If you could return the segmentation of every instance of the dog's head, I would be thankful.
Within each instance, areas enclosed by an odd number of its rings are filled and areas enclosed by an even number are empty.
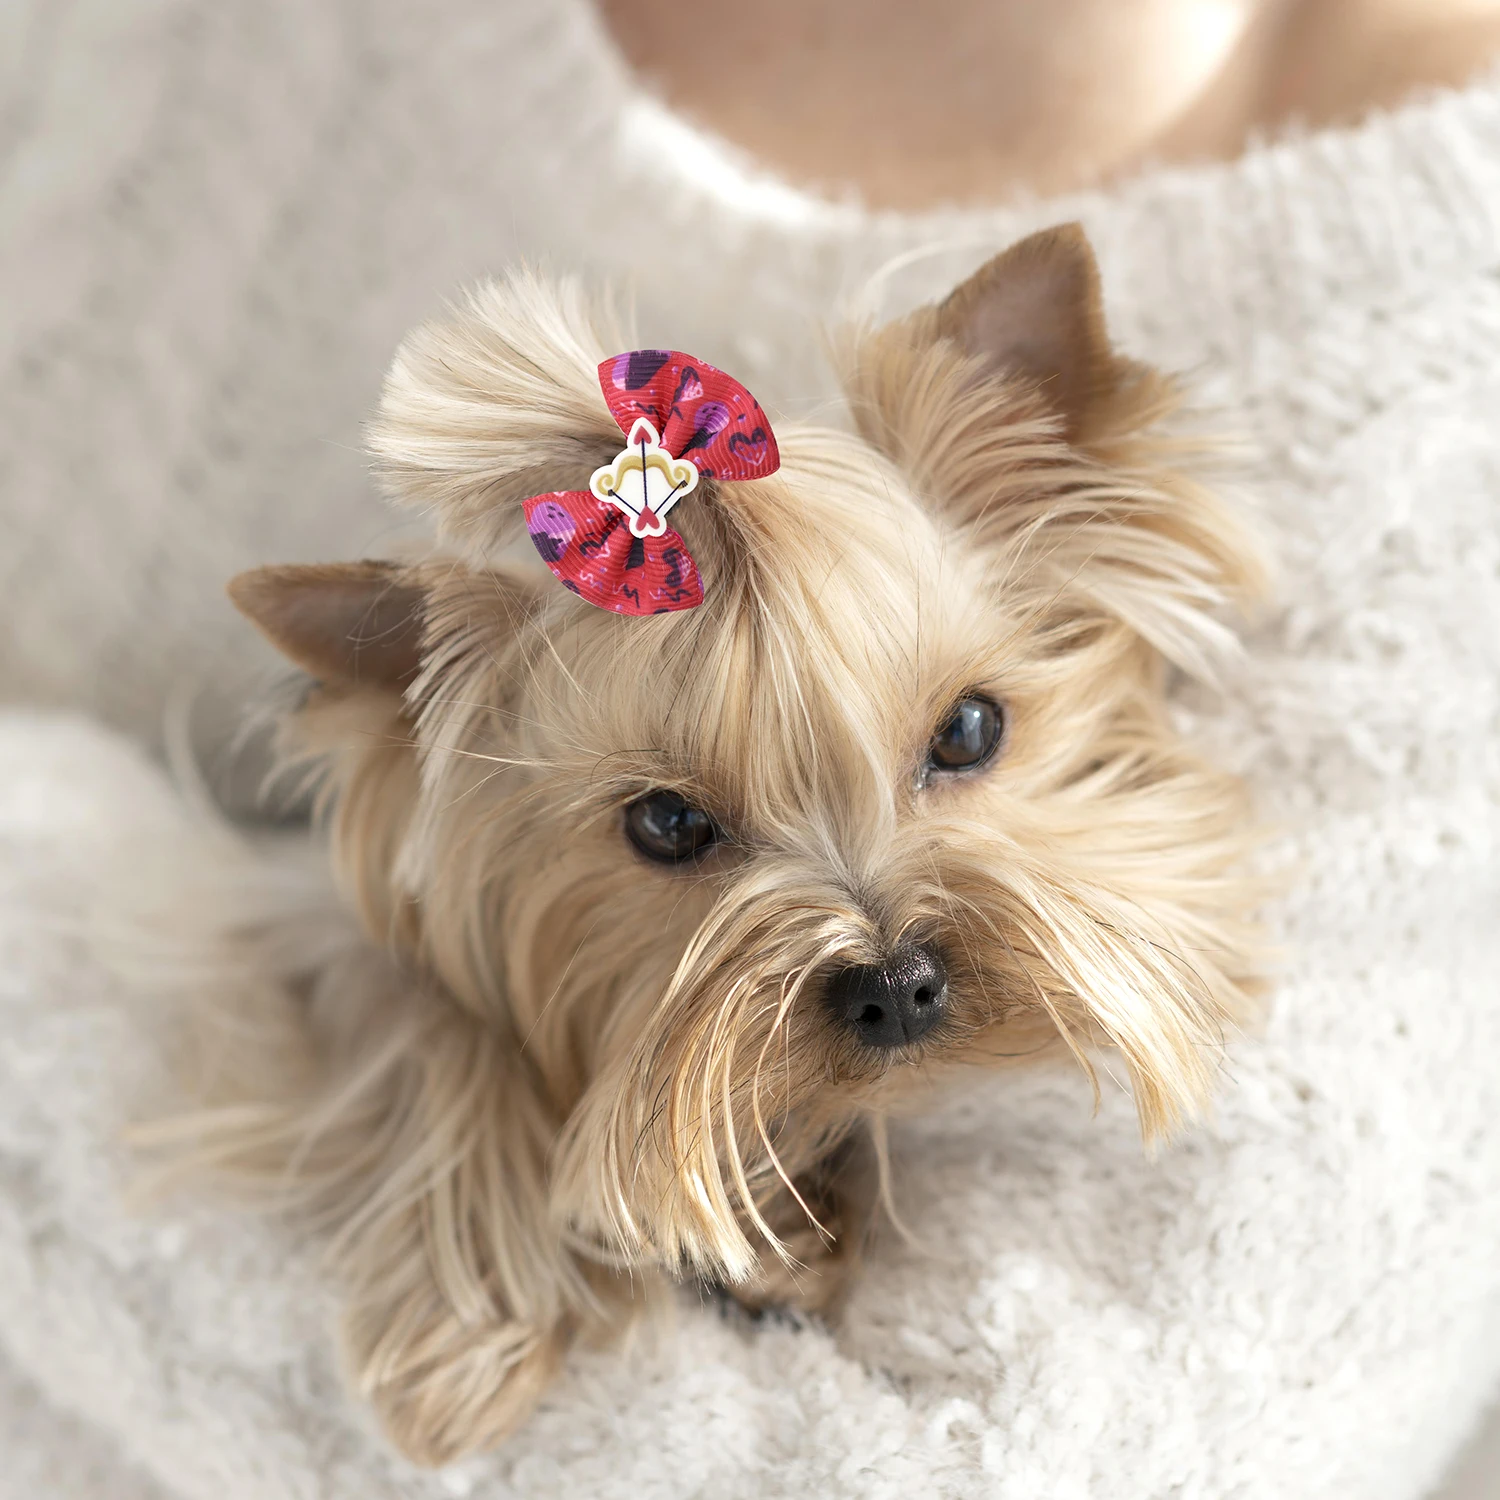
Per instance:
[[[1254,581],[1253,551],[1224,505],[1173,471],[1153,427],[1172,405],[1168,383],[1110,349],[1088,244],[1069,227],[1034,236],[993,261],[943,303],[842,344],[850,431],[780,424],[781,471],[742,486],[706,484],[673,514],[705,581],[701,608],[630,619],[591,608],[536,570],[503,562],[528,495],[580,485],[621,443],[593,373],[604,354],[574,296],[520,276],[479,290],[456,315],[417,332],[398,355],[372,436],[394,497],[432,512],[445,552],[423,561],[262,570],[236,581],[235,599],[322,686],[299,716],[302,743],[329,759],[335,855],[370,927],[524,1062],[533,1108],[548,1120],[544,1191],[562,1234],[619,1259],[743,1277],[772,1233],[758,1207],[863,1118],[887,1115],[962,1067],[1033,1055],[1051,1040],[1079,1056],[1112,1046],[1128,1066],[1146,1134],[1163,1133],[1202,1101],[1251,966],[1242,802],[1234,780],[1197,760],[1172,729],[1163,693],[1168,668],[1203,675],[1227,639],[1219,612]]]

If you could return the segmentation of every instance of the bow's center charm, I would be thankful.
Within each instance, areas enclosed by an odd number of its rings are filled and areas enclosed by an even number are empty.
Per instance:
[[[691,460],[675,457],[660,444],[660,435],[651,421],[642,416],[632,424],[625,446],[611,463],[598,468],[590,478],[590,492],[601,502],[615,506],[628,515],[630,533],[638,538],[662,536],[666,530],[665,516],[679,500],[693,490],[699,479],[699,470]]]

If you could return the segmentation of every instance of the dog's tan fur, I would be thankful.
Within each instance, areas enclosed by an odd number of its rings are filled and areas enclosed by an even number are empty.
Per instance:
[[[644,619],[616,618],[496,561],[529,493],[578,485],[620,445],[593,373],[605,353],[578,296],[520,275],[480,289],[458,313],[415,334],[396,359],[373,440],[394,497],[432,511],[444,551],[420,562],[263,570],[235,582],[235,599],[320,685],[286,726],[290,751],[319,766],[335,870],[374,947],[326,962],[260,1027],[242,1015],[237,1080],[191,1126],[199,1154],[242,1176],[287,1186],[330,1227],[348,1290],[347,1346],[358,1381],[406,1452],[436,1462],[495,1442],[526,1415],[572,1339],[607,1333],[670,1275],[721,1281],[744,1300],[833,1308],[857,1261],[881,1174],[884,1121],[963,1072],[1069,1046],[1083,1063],[1108,1046],[1127,1064],[1146,1137],[1164,1134],[1202,1105],[1255,971],[1245,807],[1236,781],[1198,759],[1173,730],[1163,698],[1167,667],[1205,676],[1232,641],[1218,616],[1256,585],[1255,553],[1227,506],[1177,473],[1159,422],[1173,404],[1169,383],[1110,351],[1088,246],[1070,226],[1008,251],[941,306],[841,344],[856,433],[777,424],[784,465],[773,479],[704,489],[674,515],[707,582],[701,609]],[[950,967],[951,1011],[927,1042],[891,1053],[866,1051],[822,1003],[834,967],[877,961],[912,938],[939,946]],[[651,866],[623,838],[622,806],[663,786],[714,812],[729,836],[695,867]],[[1001,759],[983,771],[919,786],[927,742],[956,700],[976,690],[1005,703],[1011,728]]]

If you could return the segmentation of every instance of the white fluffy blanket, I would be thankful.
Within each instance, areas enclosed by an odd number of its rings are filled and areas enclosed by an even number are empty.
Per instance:
[[[803,317],[888,254],[946,235],[957,248],[909,269],[901,296],[932,292],[1029,224],[1081,212],[1099,249],[1115,326],[1129,352],[1190,368],[1252,453],[1249,478],[1285,561],[1281,593],[1222,703],[1184,705],[1219,752],[1247,768],[1303,874],[1278,918],[1288,959],[1268,1035],[1237,1047],[1217,1120],[1154,1164],[1142,1160],[1123,1099],[1090,1119],[1085,1091],[1062,1075],[1011,1080],[898,1139],[897,1195],[922,1244],[885,1239],[840,1331],[739,1323],[685,1302],[674,1326],[625,1355],[577,1354],[536,1420],[501,1454],[445,1476],[420,1476],[387,1455],[336,1379],[314,1254],[255,1222],[199,1204],[143,1217],[126,1211],[118,1130],[165,1089],[157,1039],[108,972],[105,940],[141,865],[174,869],[189,890],[227,858],[133,751],[80,724],[13,718],[0,727],[0,1169],[0,1495],[255,1500],[475,1496],[996,1496],[1006,1500],[1282,1500],[1418,1496],[1500,1377],[1500,933],[1496,861],[1500,812],[1500,87],[1475,88],[1341,134],[1281,145],[1215,171],[1157,174],[1116,192],[1009,214],[874,219],[753,181],[636,98],[578,3],[475,0],[444,7],[361,0],[23,0],[3,21],[20,41],[6,93],[0,280],[29,294],[0,300],[0,678],[7,692],[78,702],[151,729],[168,684],[246,639],[213,605],[224,574],[263,558],[358,554],[386,530],[363,487],[356,429],[395,338],[454,283],[522,250],[601,272],[628,268],[599,218],[664,205],[659,263],[640,270],[642,333],[727,363],[775,408],[815,401],[823,389]]]

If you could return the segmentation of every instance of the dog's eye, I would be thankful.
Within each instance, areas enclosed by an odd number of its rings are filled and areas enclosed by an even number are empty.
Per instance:
[[[983,764],[994,755],[1004,738],[1005,716],[1001,706],[984,698],[971,697],[961,701],[947,722],[939,728],[929,747],[928,769],[941,772],[972,769]]]
[[[638,850],[654,860],[675,863],[690,859],[706,850],[718,837],[717,827],[708,814],[690,804],[675,791],[659,790],[640,797],[625,808],[625,824],[628,837]]]

